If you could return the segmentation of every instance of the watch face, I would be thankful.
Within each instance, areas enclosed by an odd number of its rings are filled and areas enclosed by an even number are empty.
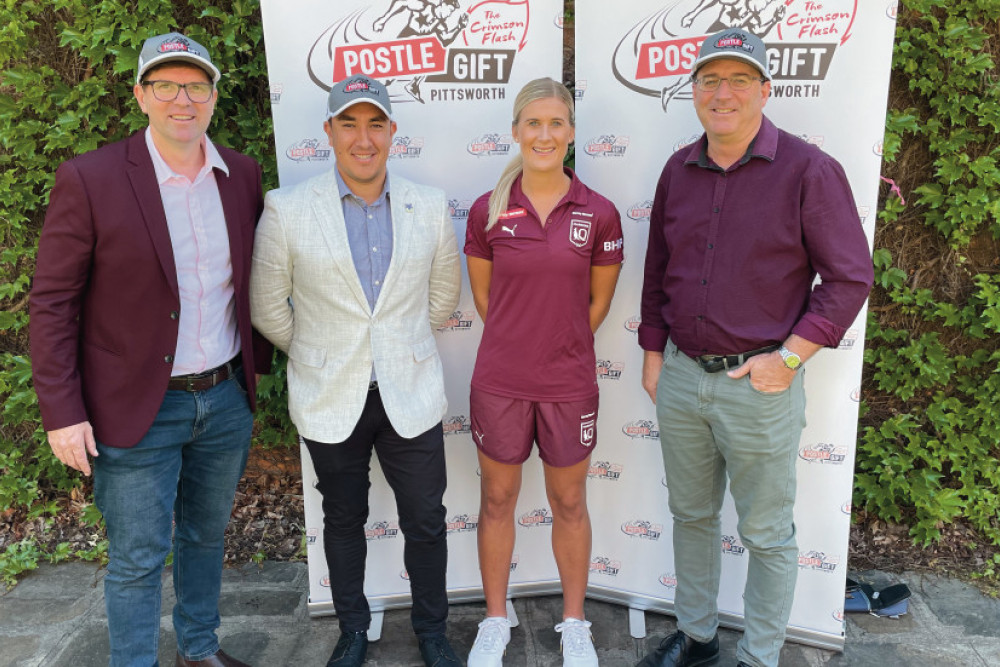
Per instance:
[[[780,354],[786,367],[792,370],[796,370],[802,363],[801,358],[795,353],[783,347],[779,351]]]

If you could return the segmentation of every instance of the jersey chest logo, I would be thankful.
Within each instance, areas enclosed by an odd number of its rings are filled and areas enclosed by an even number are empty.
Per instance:
[[[585,247],[589,239],[591,228],[591,221],[575,218],[571,222],[569,230],[569,239],[572,244],[579,248]]]

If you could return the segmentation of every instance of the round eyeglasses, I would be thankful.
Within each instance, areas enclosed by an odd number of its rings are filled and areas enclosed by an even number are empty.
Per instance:
[[[178,97],[180,90],[184,89],[189,100],[194,103],[206,103],[211,99],[214,85],[207,82],[191,82],[182,84],[166,80],[147,80],[142,84],[151,86],[154,97],[161,102],[172,102]]]
[[[721,77],[710,75],[692,79],[695,86],[700,90],[704,92],[713,92],[719,89],[723,81],[727,81],[731,90],[738,91],[743,91],[749,89],[754,82],[759,82],[764,83],[766,79],[759,77],[753,77],[748,75],[739,74],[729,77]]]

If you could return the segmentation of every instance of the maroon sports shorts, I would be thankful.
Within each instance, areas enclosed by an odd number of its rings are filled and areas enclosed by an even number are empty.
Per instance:
[[[537,441],[540,459],[552,467],[569,467],[587,458],[596,444],[596,424],[599,396],[577,401],[563,402],[540,402],[510,398],[478,390],[474,386],[470,393],[470,408],[473,439],[482,453],[492,460],[509,465],[520,465],[529,457],[533,443]]]

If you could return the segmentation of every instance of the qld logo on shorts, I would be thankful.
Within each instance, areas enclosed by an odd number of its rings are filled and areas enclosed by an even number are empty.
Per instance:
[[[580,444],[586,447],[592,447],[596,436],[596,413],[590,413],[585,415],[581,415],[580,432]]]
[[[600,380],[620,380],[624,369],[624,363],[610,360],[598,359],[596,362],[596,377]]]
[[[330,148],[322,148],[318,139],[312,138],[307,138],[293,144],[286,149],[286,157],[291,160],[297,162],[325,161],[329,159],[332,152]]]
[[[667,588],[675,589],[677,585],[677,578],[675,573],[664,573],[659,576],[658,581],[661,585]]]
[[[619,574],[621,567],[621,562],[604,556],[594,556],[591,561],[589,570],[591,574],[597,574],[614,577]]]
[[[471,422],[469,418],[464,415],[457,415],[446,418],[443,422],[443,431],[445,436],[460,435],[471,434]]]
[[[397,537],[399,532],[399,527],[397,522],[393,521],[382,520],[370,523],[365,529],[365,534],[366,540],[371,541],[376,540],[389,539]]]
[[[651,198],[635,203],[626,209],[626,216],[633,221],[642,222],[649,222],[653,204]]]
[[[409,137],[396,135],[389,149],[389,159],[412,159],[420,157],[424,146],[424,139],[421,137]]]
[[[588,471],[588,478],[615,481],[620,479],[623,469],[622,464],[613,463],[606,461],[591,462]]]
[[[798,565],[800,569],[805,570],[819,571],[827,573],[831,573],[835,571],[841,560],[839,556],[833,555],[828,555],[819,551],[809,551],[804,553],[800,553],[798,557]]]
[[[446,523],[448,534],[454,533],[476,532],[478,527],[478,515],[468,514],[455,515],[452,520]]]
[[[838,465],[842,465],[845,461],[847,457],[847,448],[842,446],[838,447],[831,443],[821,443],[804,446],[799,451],[800,458],[811,463],[816,463]]]
[[[653,523],[649,521],[641,519],[636,519],[622,524],[621,528],[622,532],[630,537],[655,541],[659,540],[662,534],[662,525]]]
[[[746,549],[740,540],[734,536],[728,535],[723,535],[721,538],[722,549],[723,553],[736,556],[742,556]]]
[[[467,331],[471,329],[475,314],[471,311],[461,311],[457,310],[436,330],[440,332],[451,331]]]
[[[657,440],[659,437],[658,425],[653,421],[644,419],[630,421],[623,426],[622,431],[626,436],[636,439],[646,439]]]
[[[574,217],[571,220],[569,231],[569,239],[572,244],[579,248],[585,247],[590,237],[591,227],[592,224],[590,220]]]
[[[543,526],[544,527],[551,526],[553,519],[548,508],[537,508],[526,513],[520,516],[518,520],[518,524],[527,528]]]

